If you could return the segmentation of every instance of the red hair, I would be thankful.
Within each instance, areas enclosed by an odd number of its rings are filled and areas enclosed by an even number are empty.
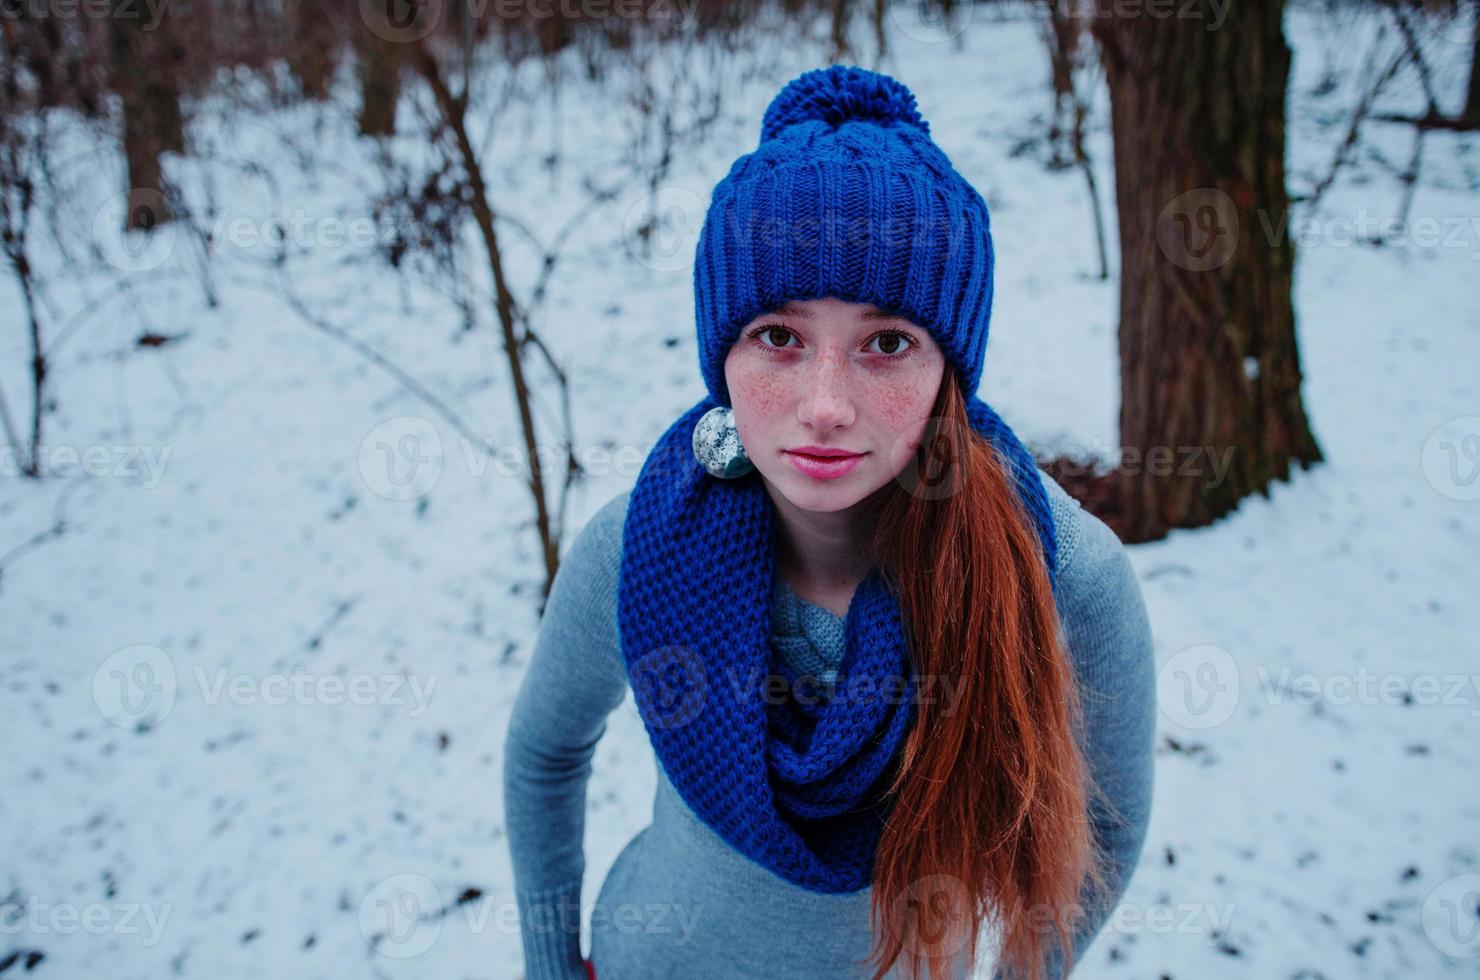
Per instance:
[[[1048,943],[1057,935],[1068,969],[1073,963],[1072,933],[1083,910],[1086,882],[1096,897],[1105,888],[1105,870],[1087,818],[1092,783],[1074,733],[1082,723],[1079,697],[1038,535],[1020,503],[1008,470],[990,442],[972,430],[954,372],[948,370],[912,464],[875,496],[876,516],[868,553],[895,589],[919,683],[918,714],[888,788],[894,806],[877,848],[871,908],[876,943],[869,957],[877,980],[903,955],[914,977],[926,962],[931,979],[948,974],[950,960],[965,945],[974,963],[981,926],[989,925],[998,941],[999,964],[1016,976],[1042,980]]]

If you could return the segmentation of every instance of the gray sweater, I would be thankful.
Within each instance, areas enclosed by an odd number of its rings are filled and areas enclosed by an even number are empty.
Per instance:
[[[503,791],[527,980],[578,980],[585,977],[580,942],[586,788],[595,746],[629,690],[615,617],[622,534],[629,491],[610,500],[576,538],[557,574],[528,668],[513,710],[504,746]],[[600,980],[851,978],[870,977],[862,962],[871,948],[870,887],[851,894],[818,894],[791,884],[734,850],[688,808],[659,767],[652,821],[627,843],[603,881],[591,917],[590,958]],[[1104,523],[1086,511],[1048,475],[1042,473],[1060,538],[1060,573],[1055,595],[1085,707],[1087,756],[1094,778],[1110,798],[1119,820],[1095,806],[1090,814],[1098,842],[1110,853],[1114,903],[1120,900],[1139,859],[1149,815],[1156,705],[1152,636],[1137,578],[1122,544]],[[772,605],[772,640],[775,652],[799,672],[821,675],[843,657],[843,618],[799,598],[779,575]],[[994,945],[985,934],[974,967],[958,954],[956,977],[991,976]],[[1100,931],[1115,904],[1096,905],[1074,938],[1080,954]],[[1050,977],[1062,975],[1062,961],[1054,955]]]

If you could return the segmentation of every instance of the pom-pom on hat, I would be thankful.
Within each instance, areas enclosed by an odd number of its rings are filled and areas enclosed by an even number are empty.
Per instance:
[[[701,373],[711,396],[720,405],[732,404],[724,377],[724,359],[745,323],[788,302],[829,296],[873,305],[906,318],[929,331],[952,364],[968,401],[975,393],[981,376],[991,311],[994,259],[986,201],[956,170],[934,141],[909,89],[894,78],[856,66],[836,65],[803,73],[783,87],[764,112],[759,147],[737,159],[714,190],[695,253],[694,284]]]
[[[849,121],[873,121],[880,124],[905,123],[916,127],[928,136],[928,125],[918,112],[914,95],[903,85],[891,77],[856,67],[836,66],[807,72],[791,82],[773,100],[763,117],[761,141],[773,139],[789,126],[812,120],[821,120],[835,127]]]

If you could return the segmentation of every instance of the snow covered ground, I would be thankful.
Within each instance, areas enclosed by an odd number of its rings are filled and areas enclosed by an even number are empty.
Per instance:
[[[45,419],[50,479],[0,478],[0,975],[75,976],[516,977],[521,970],[498,778],[505,720],[532,645],[542,569],[519,468],[489,448],[521,445],[507,375],[488,307],[472,333],[435,283],[386,273],[351,236],[378,184],[373,147],[346,132],[342,111],[226,111],[207,103],[193,125],[207,161],[172,161],[193,201],[215,200],[227,239],[208,267],[184,234],[112,258],[111,275],[39,243],[50,284],[55,411]],[[1297,308],[1307,407],[1327,461],[1213,526],[1131,549],[1154,624],[1162,683],[1156,802],[1146,854],[1124,904],[1087,956],[1084,977],[1480,977],[1478,794],[1470,763],[1480,710],[1476,553],[1480,551],[1480,161],[1474,136],[1430,135],[1406,233],[1381,249],[1351,242],[1354,225],[1397,217],[1412,134],[1401,126],[1369,124],[1360,154],[1313,213],[1297,211]],[[950,41],[929,25],[897,21],[885,69],[913,88],[938,140],[993,207],[999,277],[984,392],[1030,444],[1105,455],[1116,442],[1115,277],[1098,281],[1084,181],[1012,148],[1042,131],[1047,69],[1032,24],[976,13]],[[581,226],[559,266],[539,324],[571,375],[576,437],[592,477],[569,503],[569,533],[634,478],[641,453],[703,391],[695,363],[689,257],[710,187],[755,140],[765,103],[783,81],[821,61],[818,45],[778,47],[764,76],[731,85],[725,114],[702,145],[682,152],[661,194],[682,215],[656,257],[635,258],[623,236],[643,193],[634,189]],[[548,238],[577,205],[576,170],[538,167],[547,145],[598,171],[631,121],[575,76],[552,135],[544,100],[514,107],[488,150],[497,203]],[[1296,54],[1290,109],[1290,190],[1303,194],[1325,171],[1343,133],[1373,30],[1340,31],[1297,11],[1286,27]],[[611,718],[589,790],[587,902],[625,841],[647,822],[656,774],[631,697]],[[474,445],[390,375],[293,312],[259,237],[271,215],[296,224],[290,273],[308,308],[416,377],[489,442]],[[116,214],[119,161],[75,125],[63,132],[67,215]],[[0,280],[0,383],[13,412],[27,411],[20,295]],[[1469,35],[1425,34],[1444,94],[1462,92]],[[1102,89],[1092,141],[1108,209],[1113,186]],[[533,281],[535,256],[508,232],[515,290]],[[1420,90],[1408,80],[1383,105],[1415,110]],[[185,336],[159,347],[135,346],[143,332]],[[1316,89],[1329,64],[1339,87]]]

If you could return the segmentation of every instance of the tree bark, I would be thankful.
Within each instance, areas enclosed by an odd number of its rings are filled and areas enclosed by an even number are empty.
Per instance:
[[[122,140],[127,173],[129,199],[124,224],[128,230],[148,230],[174,218],[166,202],[162,155],[165,150],[184,151],[184,127],[180,108],[178,64],[175,45],[165,19],[148,30],[139,6],[114,0],[108,24],[112,86],[120,97],[123,127]]]
[[[360,31],[360,74],[362,101],[358,124],[360,136],[394,135],[396,111],[401,92],[401,75],[406,44],[394,38],[388,19],[380,23],[367,26]],[[370,5],[375,14],[381,14],[380,5]]]
[[[292,12],[294,36],[289,45],[287,65],[297,80],[303,96],[311,101],[322,101],[328,98],[339,55],[338,38],[334,22],[324,0],[299,0]]]
[[[1048,50],[1053,101],[1048,138],[1051,165],[1058,168],[1068,166],[1064,134],[1068,125],[1072,125],[1075,98],[1074,83],[1074,69],[1077,50],[1080,42],[1081,24],[1072,5],[1065,5],[1062,0],[1039,0],[1046,18],[1043,23],[1043,36]]]
[[[1292,291],[1294,255],[1284,174],[1284,112],[1291,53],[1282,33],[1283,0],[1245,0],[1228,6],[1221,24],[1211,3],[1195,4],[1202,16],[1096,16],[1091,28],[1102,49],[1110,91],[1122,260],[1119,335],[1122,376],[1119,432],[1125,453],[1118,478],[1122,535],[1130,542],[1161,537],[1172,528],[1206,525],[1236,507],[1240,499],[1290,475],[1292,461],[1307,467],[1323,458],[1303,409]]]

